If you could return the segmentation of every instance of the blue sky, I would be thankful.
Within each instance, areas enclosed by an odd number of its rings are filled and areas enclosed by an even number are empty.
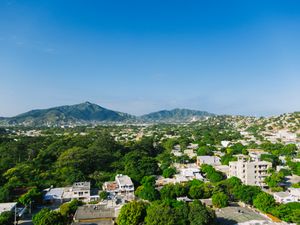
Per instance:
[[[105,107],[137,115],[162,109],[183,108],[199,109],[221,114],[270,115],[300,110],[300,1],[285,0],[217,1],[140,0],[134,1],[114,0],[108,1],[50,0],[46,1],[2,0],[0,7],[0,116],[11,116],[35,108],[40,108],[91,101]]]

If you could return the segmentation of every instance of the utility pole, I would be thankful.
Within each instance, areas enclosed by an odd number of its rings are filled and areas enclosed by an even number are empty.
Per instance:
[[[14,225],[17,225],[17,205],[15,205],[15,209],[14,213],[15,211],[14,216]]]

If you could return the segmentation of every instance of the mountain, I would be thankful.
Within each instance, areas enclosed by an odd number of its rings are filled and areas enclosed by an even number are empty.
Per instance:
[[[13,125],[36,126],[50,126],[73,125],[80,125],[104,123],[173,123],[190,122],[208,116],[213,116],[213,114],[204,111],[200,111],[185,109],[164,110],[137,117],[126,113],[119,112],[104,108],[98,105],[88,102],[78,104],[55,107],[47,109],[39,109],[30,111],[13,117],[7,118],[0,117],[0,125]]]
[[[210,116],[214,116],[214,114],[203,111],[194,110],[186,109],[180,109],[176,108],[178,109],[168,110],[164,110],[156,112],[155,112],[141,116],[140,118],[142,121],[153,122],[188,122],[196,120],[205,117]]]
[[[10,118],[5,119],[7,124],[12,125],[42,126],[50,126],[70,124],[79,124],[96,123],[121,122],[134,119],[135,117],[131,115],[107,109],[97,105],[89,102],[79,104],[62,106],[46,109],[33,110]]]

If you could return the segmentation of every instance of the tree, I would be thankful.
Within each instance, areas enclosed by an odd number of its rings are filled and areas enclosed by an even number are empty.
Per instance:
[[[14,223],[14,213],[9,211],[7,211],[0,214],[0,225],[13,225]]]
[[[161,200],[162,199],[176,199],[177,196],[175,190],[175,185],[171,184],[168,184],[164,186],[163,187],[160,191]]]
[[[164,170],[163,171],[163,177],[167,178],[171,178],[172,176],[176,174],[176,168],[172,167],[170,167]]]
[[[267,213],[272,211],[271,210],[274,208],[275,204],[275,201],[272,195],[268,194],[264,192],[260,192],[253,201],[253,205],[258,209],[262,211]]]
[[[8,202],[10,198],[10,193],[9,189],[5,186],[4,186],[0,188],[0,203],[4,202]]]
[[[215,216],[214,212],[206,208],[199,200],[196,200],[189,204],[189,208],[190,208],[188,217],[189,219],[190,225],[210,225],[214,224]]]
[[[141,182],[144,176],[149,176],[158,174],[160,170],[159,169],[157,162],[154,158],[146,156],[137,151],[134,151],[127,154],[126,154],[124,163],[125,165],[125,170],[124,172],[133,179],[133,181],[137,182]]]
[[[206,178],[210,180],[210,181],[214,183],[216,182],[220,182],[218,181],[224,180],[225,177],[223,173],[219,171],[216,171],[211,165],[203,164],[201,166],[201,170],[204,174],[205,173]]]
[[[28,191],[28,192],[24,194],[19,198],[19,202],[23,204],[25,206],[29,205],[29,204],[34,202],[36,203],[41,201],[42,197],[42,193],[36,188],[33,188]]]
[[[51,210],[47,208],[44,208],[33,217],[33,221],[32,219],[34,225],[65,225],[65,220],[63,216],[59,213]]]
[[[117,220],[118,225],[137,225],[142,224],[146,215],[146,211],[147,205],[145,202],[139,201],[133,201],[131,202],[126,204],[122,207],[118,217]]]
[[[229,197],[225,194],[222,192],[218,192],[220,193],[213,194],[212,198],[212,202],[214,206],[218,208],[222,208],[228,206],[229,202]]]
[[[221,157],[221,164],[224,165],[229,165],[229,162],[233,161],[237,161],[237,158],[235,157],[231,154],[225,154],[225,155]]]
[[[187,203],[183,201],[179,201],[173,200],[170,203],[172,208],[174,212],[174,216],[176,223],[176,225],[184,225],[189,224],[188,217],[189,212],[189,208]]]
[[[143,178],[142,182],[142,186],[139,186],[135,192],[136,195],[141,198],[146,200],[153,201],[159,199],[159,193],[155,188],[155,177],[153,176],[147,176]]]
[[[200,156],[213,155],[213,150],[212,152],[208,146],[201,146],[197,151],[197,155]]]
[[[239,200],[247,204],[253,204],[253,200],[257,197],[256,196],[262,192],[260,188],[258,186],[242,185],[238,185],[240,186],[236,186],[233,190],[234,199]]]
[[[145,218],[145,224],[148,225],[177,225],[177,223],[174,217],[174,211],[171,207],[170,205],[165,202],[161,202],[159,201],[157,202],[153,202],[147,209],[147,215]]]
[[[203,197],[203,185],[192,185],[189,190],[188,194],[190,198],[195,199],[199,199]]]
[[[272,210],[272,214],[277,217],[285,221],[290,223],[292,222],[297,223],[297,219],[295,216],[295,215],[297,212],[297,210],[300,210],[300,203],[298,202],[290,202],[292,203],[282,204],[281,204],[277,206]],[[297,218],[300,218],[300,214],[299,217]],[[299,219],[298,222],[300,222]]]
[[[99,196],[101,200],[104,200],[108,198],[109,194],[109,193],[105,191],[101,191]]]
[[[265,178],[265,181],[270,188],[278,187],[280,183],[284,181],[284,177],[285,177],[283,172],[279,172],[277,173],[275,172],[273,173],[269,176]]]
[[[84,204],[80,201],[76,199],[75,199],[70,202],[65,203],[60,206],[59,211],[61,215],[69,219],[69,220],[73,220],[72,219],[76,211],[79,206],[83,205]]]

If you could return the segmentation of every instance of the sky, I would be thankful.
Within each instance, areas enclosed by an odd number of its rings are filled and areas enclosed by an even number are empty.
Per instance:
[[[249,1],[233,0],[190,1],[182,0],[109,0],[0,0],[0,116],[13,116],[34,109],[73,104],[89,101],[111,109],[138,115],[164,109],[187,108],[207,111],[219,114],[233,114],[263,116],[273,115],[300,110],[300,0],[253,0]]]

